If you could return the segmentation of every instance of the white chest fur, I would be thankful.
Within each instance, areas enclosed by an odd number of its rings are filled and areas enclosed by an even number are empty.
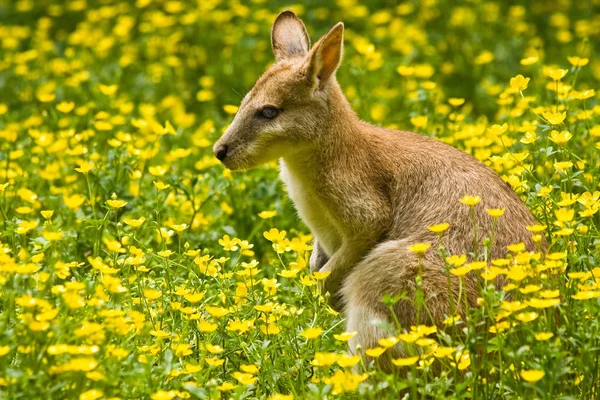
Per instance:
[[[341,245],[342,237],[339,231],[334,224],[334,217],[322,198],[318,193],[307,171],[298,170],[281,159],[280,162],[280,176],[286,187],[287,191],[304,223],[308,226],[312,234],[320,244],[328,255],[333,254]]]

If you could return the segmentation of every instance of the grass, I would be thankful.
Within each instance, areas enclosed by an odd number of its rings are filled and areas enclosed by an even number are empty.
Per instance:
[[[416,1],[393,7],[382,1],[290,2],[184,1],[36,1],[0,2],[0,352],[0,393],[3,398],[133,399],[216,398],[398,398],[399,391],[413,398],[597,398],[599,389],[600,233],[600,105],[595,90],[600,80],[600,62],[594,58],[598,45],[598,15],[591,2],[488,2]],[[328,307],[317,289],[320,276],[307,270],[312,240],[281,188],[275,163],[241,174],[222,169],[210,150],[236,111],[241,98],[272,59],[268,32],[277,12],[289,6],[304,18],[314,40],[340,19],[347,25],[345,59],[337,76],[353,106],[363,119],[385,126],[422,132],[466,151],[495,169],[525,201],[540,222],[530,228],[538,241],[545,237],[549,245],[547,254],[527,253],[518,242],[508,248],[506,258],[467,264],[463,255],[444,254],[450,274],[480,274],[484,283],[503,273],[509,282],[500,293],[482,284],[480,305],[462,319],[449,315],[445,327],[401,327],[389,321],[390,337],[366,352],[376,357],[398,342],[412,349],[411,357],[394,360],[406,373],[391,376],[349,353],[343,318]]]

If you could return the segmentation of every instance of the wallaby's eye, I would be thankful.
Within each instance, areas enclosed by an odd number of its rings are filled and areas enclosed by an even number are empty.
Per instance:
[[[268,119],[272,119],[279,115],[280,110],[274,107],[270,106],[266,106],[260,111],[260,115],[264,118]]]

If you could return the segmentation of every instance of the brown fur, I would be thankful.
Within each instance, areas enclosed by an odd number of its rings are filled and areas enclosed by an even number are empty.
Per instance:
[[[380,128],[361,121],[350,107],[335,78],[343,47],[343,24],[338,24],[308,51],[310,45],[304,24],[292,13],[286,10],[276,19],[272,32],[272,42],[277,61],[259,80],[243,101],[234,121],[214,147],[215,153],[227,146],[227,155],[222,163],[232,169],[246,169],[274,159],[281,159],[281,176],[302,218],[312,231],[315,240],[310,269],[332,272],[325,282],[325,289],[333,294],[333,305],[344,304],[348,330],[359,332],[352,342],[352,346],[373,347],[386,332],[370,323],[372,319],[389,320],[388,311],[381,302],[383,295],[407,292],[413,299],[418,268],[417,256],[407,249],[410,244],[425,242],[434,244],[421,264],[425,298],[429,312],[420,322],[438,324],[451,313],[450,304],[457,301],[459,284],[457,277],[453,277],[449,294],[448,278],[443,262],[435,253],[438,238],[427,230],[427,226],[443,222],[450,222],[450,229],[444,234],[443,243],[449,254],[466,254],[474,250],[474,235],[470,208],[457,201],[465,195],[480,195],[483,201],[475,207],[479,240],[491,234],[492,220],[485,208],[506,208],[505,215],[501,217],[491,257],[503,257],[506,245],[523,242],[532,250],[535,246],[525,226],[534,224],[535,220],[528,209],[506,183],[488,167],[466,154],[436,140],[413,133]],[[411,302],[403,301],[395,305],[395,313],[402,326],[407,328],[416,323],[416,312]],[[462,282],[468,305],[475,305],[478,285],[474,276],[467,275]],[[267,120],[256,115],[266,104],[282,110],[276,118]],[[465,313],[462,300],[458,312]]]

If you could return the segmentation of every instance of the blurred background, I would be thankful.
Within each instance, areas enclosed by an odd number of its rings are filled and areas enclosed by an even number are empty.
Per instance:
[[[339,20],[346,24],[345,57],[337,75],[345,93],[362,118],[377,124],[433,135],[486,161],[503,149],[484,133],[488,120],[513,118],[527,114],[530,103],[553,103],[556,98],[552,80],[524,102],[508,85],[510,78],[518,73],[546,82],[550,67],[572,68],[568,57],[590,58],[589,65],[577,71],[578,90],[593,88],[600,78],[600,61],[595,58],[600,30],[599,1],[456,1],[434,0],[413,1],[351,0],[290,2],[258,0],[140,1],[85,0],[59,1],[0,1],[0,102],[6,110],[0,120],[5,132],[32,130],[58,144],[58,152],[68,149],[71,159],[52,156],[41,163],[20,157],[21,169],[13,173],[27,176],[36,170],[69,169],[83,159],[98,160],[108,154],[107,168],[123,169],[125,173],[115,176],[100,174],[93,176],[108,194],[115,192],[129,200],[136,197],[151,210],[155,200],[143,201],[148,174],[180,187],[196,187],[211,198],[196,212],[183,208],[194,228],[211,226],[218,218],[217,230],[205,229],[198,239],[207,244],[225,231],[246,237],[256,231],[257,212],[273,208],[279,210],[279,225],[289,227],[300,226],[282,192],[272,165],[252,175],[240,174],[226,180],[209,150],[234,115],[241,99],[273,59],[270,47],[270,27],[279,10],[292,9],[302,17],[314,42]],[[69,196],[73,191],[68,178],[48,172],[49,178],[35,184]],[[151,127],[170,121],[178,135],[156,135]],[[53,107],[63,101],[74,103],[75,110],[68,115]],[[160,176],[148,172],[151,165],[168,166]],[[18,148],[30,147],[32,137],[24,135]],[[572,86],[562,84],[559,95],[566,95]],[[76,138],[59,132],[70,129],[78,133]],[[475,125],[458,126],[463,120]]]

